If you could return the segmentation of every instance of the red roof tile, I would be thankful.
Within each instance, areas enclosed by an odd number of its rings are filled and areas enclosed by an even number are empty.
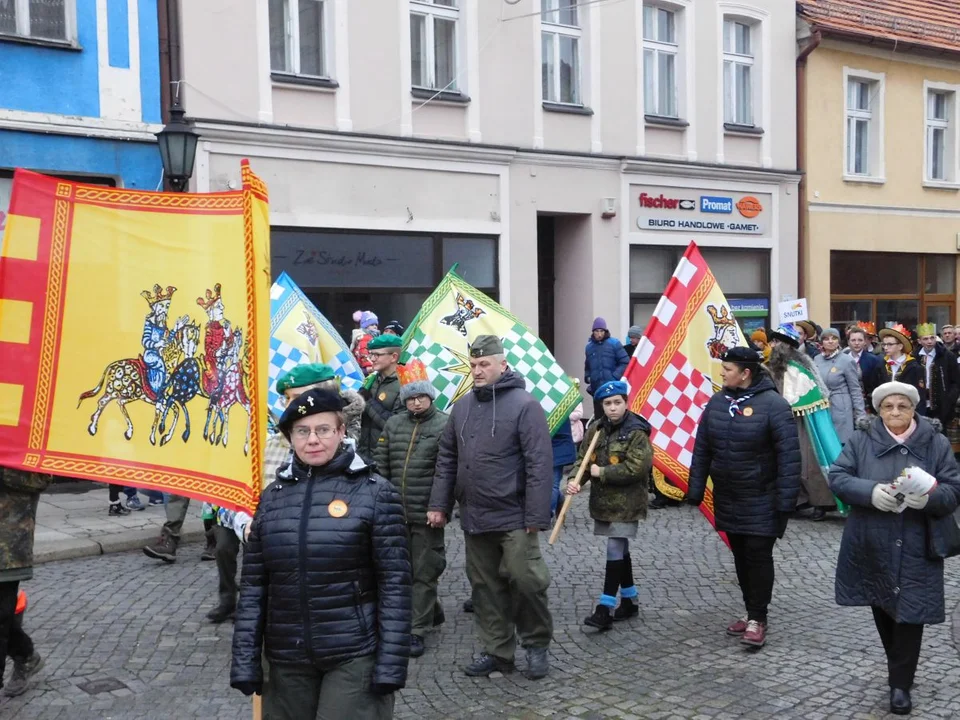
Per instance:
[[[960,0],[798,0],[797,5],[799,14],[809,21],[814,27],[828,34],[832,31],[838,34],[859,36],[865,39],[876,39],[951,52],[960,52]]]

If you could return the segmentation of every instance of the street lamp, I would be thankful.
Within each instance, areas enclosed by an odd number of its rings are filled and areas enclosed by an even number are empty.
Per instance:
[[[174,190],[178,192],[184,191],[193,172],[196,150],[199,134],[194,131],[191,124],[184,120],[185,112],[177,100],[170,109],[170,121],[161,131],[156,134],[164,172]]]

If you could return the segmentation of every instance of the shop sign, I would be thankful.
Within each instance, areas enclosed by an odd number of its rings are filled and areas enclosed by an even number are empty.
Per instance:
[[[763,298],[728,298],[728,304],[735,315],[765,315],[769,314],[770,308],[770,303],[769,299]]]
[[[633,185],[631,189],[631,222],[641,231],[666,231],[762,235],[770,233],[768,216],[772,198],[771,194],[755,193],[722,193],[715,189],[673,188]]]

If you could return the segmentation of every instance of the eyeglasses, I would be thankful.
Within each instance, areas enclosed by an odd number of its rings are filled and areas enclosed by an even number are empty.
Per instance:
[[[304,426],[300,426],[293,429],[292,435],[299,440],[307,440],[310,436],[314,434],[321,440],[328,439],[337,433],[338,427],[324,426],[320,426],[315,428],[311,428]]]
[[[395,353],[389,352],[378,352],[368,352],[368,356],[372,358],[377,358],[384,357]]]
[[[901,343],[893,342],[882,342],[881,345],[883,347],[894,347],[900,344]]]

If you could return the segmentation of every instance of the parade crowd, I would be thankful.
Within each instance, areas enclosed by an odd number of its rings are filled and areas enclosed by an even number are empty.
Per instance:
[[[651,425],[629,407],[630,388],[622,378],[642,330],[630,327],[626,347],[611,335],[603,318],[595,319],[584,352],[584,387],[594,404],[587,424],[580,409],[551,437],[543,407],[525,390],[524,378],[508,365],[500,337],[477,336],[468,350],[473,389],[444,413],[434,405],[437,393],[417,359],[400,366],[403,327],[394,321],[382,328],[373,312],[357,312],[351,347],[369,379],[360,393],[342,389],[332,368],[318,363],[296,366],[276,380],[287,405],[264,449],[263,494],[254,516],[209,506],[204,509],[219,577],[218,603],[208,616],[211,622],[235,621],[230,685],[247,695],[262,694],[265,718],[391,718],[395,692],[405,686],[409,661],[426,653],[428,634],[445,621],[437,586],[446,566],[444,526],[460,515],[471,596],[463,609],[473,612],[480,653],[462,667],[469,677],[516,672],[519,641],[524,675],[536,681],[549,673],[553,618],[548,599],[551,577],[541,552],[541,533],[555,524],[562,500],[588,490],[594,535],[606,538],[603,582],[585,626],[603,632],[640,614],[630,548],[649,509],[669,506],[665,496],[653,494]],[[698,506],[712,486],[715,521],[731,547],[745,614],[718,624],[753,652],[765,646],[775,575],[773,548],[794,516],[819,520],[831,513],[847,513],[836,571],[836,603],[870,608],[888,661],[890,710],[907,715],[925,625],[944,622],[944,558],[959,553],[955,513],[960,501],[960,475],[951,444],[960,385],[955,328],[873,328],[863,323],[838,330],[805,321],[754,333],[751,347],[731,347],[722,358],[722,385],[702,410],[685,499]],[[43,662],[14,618],[18,584],[30,577],[33,520],[44,483],[35,473],[2,469],[0,513],[5,518],[0,553],[0,667],[8,653],[16,669],[8,691],[21,692]],[[824,467],[798,395],[816,388],[829,403],[829,418],[843,451]],[[169,497],[162,536],[143,551],[152,558],[174,563],[188,499]]]

